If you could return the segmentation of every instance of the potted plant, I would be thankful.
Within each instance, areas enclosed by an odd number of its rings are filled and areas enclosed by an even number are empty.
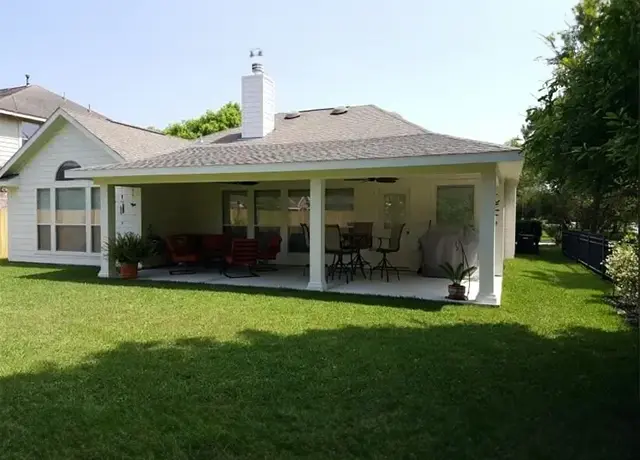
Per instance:
[[[153,242],[133,232],[128,232],[123,234],[118,233],[115,237],[108,240],[105,244],[105,248],[108,253],[109,257],[120,265],[120,277],[123,279],[133,279],[137,278],[138,270],[138,263],[154,254],[155,248]]]
[[[468,276],[470,277],[477,269],[474,265],[466,268],[462,262],[455,268],[448,262],[440,265],[440,267],[445,273],[447,277],[452,283],[448,287],[449,296],[447,298],[454,300],[467,300],[466,291],[466,287],[461,284],[464,278]]]

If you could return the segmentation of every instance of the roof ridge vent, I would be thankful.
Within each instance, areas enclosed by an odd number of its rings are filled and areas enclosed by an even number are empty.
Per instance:
[[[299,118],[300,116],[300,112],[296,111],[292,111],[285,114],[284,119],[289,120],[287,119],[292,119]]]
[[[341,115],[347,113],[348,109],[348,107],[344,106],[337,106],[339,107],[335,107],[330,113],[332,115]]]

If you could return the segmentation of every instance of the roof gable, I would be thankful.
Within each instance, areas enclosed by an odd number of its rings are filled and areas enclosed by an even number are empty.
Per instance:
[[[66,112],[98,139],[124,159],[128,161],[140,160],[168,153],[186,147],[192,143],[188,140],[166,135],[162,133],[114,121],[107,118],[94,116],[87,112],[70,112]]]
[[[59,128],[61,119],[72,124],[84,134],[108,153],[117,162],[141,160],[156,155],[161,155],[188,146],[191,142],[141,128],[116,122],[90,112],[74,112],[58,109],[25,145],[24,144],[4,166],[0,171],[0,178],[8,173],[16,173],[25,162],[47,141],[54,136]]]
[[[121,162],[126,160],[103,143],[79,123],[75,119],[62,109],[58,109],[36,132],[5,164],[0,170],[0,178],[17,174],[41,148],[57,135],[61,128],[67,123],[74,126],[85,136],[95,143],[102,149],[112,158],[114,162]]]

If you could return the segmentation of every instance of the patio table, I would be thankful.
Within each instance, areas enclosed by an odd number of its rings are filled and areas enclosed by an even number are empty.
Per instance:
[[[365,233],[358,233],[351,231],[347,231],[342,234],[344,242],[347,247],[355,250],[356,256],[351,260],[352,270],[352,274],[355,274],[357,268],[360,268],[362,274],[365,279],[367,278],[364,268],[365,264],[371,267],[371,264],[363,258],[361,251],[363,248],[363,242],[366,242],[369,237],[369,235]]]

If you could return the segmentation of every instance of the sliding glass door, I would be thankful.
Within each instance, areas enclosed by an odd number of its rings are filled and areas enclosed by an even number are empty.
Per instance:
[[[223,191],[223,233],[235,238],[247,238],[248,216],[248,198],[247,191]]]

